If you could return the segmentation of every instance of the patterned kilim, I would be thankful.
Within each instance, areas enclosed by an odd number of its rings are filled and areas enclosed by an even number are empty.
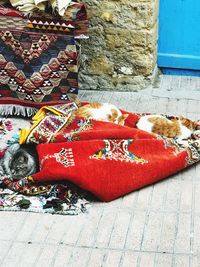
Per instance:
[[[83,4],[76,3],[66,11],[66,15],[61,18],[54,18],[49,15],[45,16],[33,15],[29,17],[24,16],[21,12],[8,8],[0,8],[0,104],[14,104],[37,108],[47,103],[51,105],[65,102],[69,100],[78,93],[78,71],[79,47],[76,41],[76,37],[81,37],[87,33],[87,22],[85,9]]]

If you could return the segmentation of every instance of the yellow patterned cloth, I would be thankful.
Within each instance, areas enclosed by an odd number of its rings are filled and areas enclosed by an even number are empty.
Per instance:
[[[57,134],[68,125],[70,124],[70,123],[74,118],[74,116],[72,116],[73,111],[77,110],[80,103],[76,102],[69,102],[69,103],[52,106],[43,106],[36,114],[32,119],[33,124],[32,127],[28,128],[29,129],[23,128],[22,129],[21,128],[19,144],[32,143],[47,143],[52,142],[52,140],[53,136]]]
[[[34,11],[46,11],[44,10],[48,7],[51,7],[53,11],[55,11],[61,16],[63,16],[68,7],[73,3],[72,0],[0,0],[0,5],[7,4],[5,3],[10,3],[13,7],[25,13],[31,13]]]

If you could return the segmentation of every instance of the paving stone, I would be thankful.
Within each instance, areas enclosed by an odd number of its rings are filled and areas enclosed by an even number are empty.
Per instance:
[[[70,245],[75,245],[77,242],[80,235],[81,231],[89,219],[90,217],[84,214],[83,215],[77,216],[68,217],[68,222],[70,222],[66,224],[66,230],[61,240],[62,243]]]
[[[110,210],[106,210],[106,208],[103,213],[98,226],[98,230],[96,234],[95,246],[97,247],[104,248],[108,247],[114,225],[114,224],[118,211],[117,209]]]
[[[191,261],[191,267],[200,267],[200,256],[198,255],[199,256],[194,256]]]
[[[48,232],[46,238],[46,242],[49,244],[58,244],[62,242],[63,241],[63,237],[65,233],[68,229],[73,221],[69,220],[68,216],[66,216],[54,215],[53,222],[51,229]],[[59,228],[59,232],[58,230]]]
[[[29,242],[30,243],[26,243],[24,249],[23,253],[21,255],[18,265],[20,267],[34,266],[35,263],[38,262],[38,257],[40,254],[42,247],[41,245],[36,244],[32,244]],[[37,267],[39,264],[40,263],[37,263]]]
[[[194,193],[195,203],[194,207],[195,211],[196,212],[200,213],[200,203],[199,199],[200,187],[200,182],[196,182],[195,184]]]
[[[170,84],[170,88],[171,90],[175,89],[176,90],[180,88],[181,78],[180,76],[174,76],[176,75],[172,76]]]
[[[41,242],[41,243],[45,242],[47,236],[49,231],[51,230],[51,228],[53,225],[54,216],[53,215],[49,216],[49,214],[40,214],[38,221],[37,219],[37,224],[36,224],[34,229],[33,230],[31,237],[30,236],[29,241],[33,243],[34,242]]]
[[[193,195],[193,188],[192,188],[193,186],[191,182],[184,182],[186,183],[182,183],[181,187],[181,191],[180,206],[180,213],[181,211],[184,212],[191,212],[192,207]]]
[[[27,214],[22,212],[21,214],[20,212],[18,213],[2,212],[0,215],[0,240],[6,240],[10,241],[16,238],[17,235],[23,225],[26,218]]]
[[[181,255],[176,255],[174,261],[174,265],[177,267],[186,267],[190,266],[190,260],[189,256]]]
[[[162,214],[157,212],[158,213],[151,212],[148,214],[148,218],[145,225],[144,226],[143,238],[142,243],[142,250],[147,251],[156,251],[157,249],[160,238],[160,232],[162,221]]]
[[[147,187],[145,188],[144,188],[140,190],[139,189],[138,196],[136,206],[137,209],[140,210],[147,210],[149,206],[150,200],[151,202],[153,187]]]
[[[1,239],[0,244],[0,267],[1,265],[3,260],[6,256],[12,244],[12,242],[10,241],[2,241]]]
[[[96,249],[92,249],[92,250],[89,261],[87,264],[87,267],[97,267],[104,266],[102,265],[105,257],[106,257],[106,252],[107,254],[106,250]]]
[[[169,252],[167,253],[173,253],[174,247],[174,241],[176,236],[177,226],[177,216],[176,214],[168,213],[163,213],[162,216],[163,216],[162,221],[163,219],[161,230],[161,234],[158,248],[159,249],[157,250],[163,253]]]
[[[149,103],[152,99],[152,97],[147,95],[147,96],[145,95],[144,95],[140,96],[140,97],[137,104],[137,113],[142,113],[149,112],[147,111],[149,110],[145,111],[145,107],[148,107],[149,105]]]
[[[120,267],[136,266],[137,266],[138,259],[139,253],[135,252],[126,251],[123,255],[121,261],[121,265]]]
[[[37,259],[33,266],[39,267],[50,266],[51,266],[54,258],[54,255],[57,251],[57,246],[53,246],[48,244],[45,244],[45,246],[41,246],[40,250],[40,254],[39,254]]]
[[[143,232],[145,224],[146,214],[146,212],[136,211],[134,214],[132,221],[130,223],[126,241],[125,246],[125,248],[135,250],[140,250],[142,240],[143,236]]]
[[[198,253],[199,256],[200,254],[200,237],[199,239],[200,233],[200,214],[196,215],[195,214],[194,223],[194,234],[193,232],[194,238],[194,251],[192,251],[196,254]]]
[[[89,259],[90,253],[90,249],[88,248],[83,248],[77,247],[72,250],[72,253],[70,258],[67,264],[65,265],[68,267],[87,267],[88,257]]]
[[[127,99],[127,111],[132,112],[139,112],[138,109],[141,96],[141,95],[134,93],[132,94],[131,94],[129,99]]]
[[[136,205],[137,200],[138,196],[138,192],[136,191],[132,193],[126,195],[122,198],[121,209],[129,209],[133,210],[133,209]]]
[[[55,255],[54,253],[54,258],[52,260],[52,266],[55,267],[60,267],[67,266],[67,262],[68,263],[72,253],[73,247],[71,247],[63,245],[59,245],[57,248]]]
[[[107,267],[118,267],[120,263],[122,256],[123,256],[121,251],[112,251],[112,250],[108,252],[107,255],[105,262],[106,263],[102,266]]]
[[[157,257],[157,261],[156,259],[155,266],[158,267],[171,267],[172,265],[172,255],[168,254],[158,254]]]
[[[171,88],[171,84],[173,76],[169,75],[162,75],[161,82],[161,86],[163,90],[170,89]]]
[[[131,217],[131,213],[129,212],[120,210],[115,220],[115,225],[114,223],[113,229],[110,240],[109,245],[110,248],[121,249],[123,249],[126,239],[126,235],[128,230],[129,222]]]
[[[12,244],[7,254],[4,258],[4,259],[1,264],[2,267],[8,267],[19,266],[19,263],[22,256],[25,250],[26,246],[26,244],[24,243],[19,243],[17,242]]]
[[[89,214],[88,213],[88,218],[87,222],[82,229],[78,240],[77,243],[80,246],[90,246],[90,247],[94,245],[96,239],[96,235],[98,231],[98,227],[100,220],[102,216],[102,209],[97,209],[93,212]]]
[[[101,102],[106,102],[107,103],[112,102],[112,100],[113,92],[107,91],[103,91],[105,92],[102,92]],[[92,93],[95,94],[95,91]]]
[[[181,212],[178,216],[177,230],[176,228],[177,233],[175,241],[174,250],[175,253],[190,253],[190,241],[191,235],[190,237],[191,219],[191,215],[189,214],[181,214]]]
[[[163,209],[163,206],[166,196],[167,182],[165,180],[158,183],[153,186],[153,190],[151,198],[150,209],[152,211],[159,211]]]
[[[22,242],[26,242],[30,241],[31,236],[32,238],[32,232],[33,234],[35,230],[38,223],[42,217],[43,214],[32,213],[28,213],[26,218],[23,224],[20,228],[15,240],[16,241]]]
[[[168,179],[167,184],[168,182],[167,189],[166,201],[165,201],[163,209],[167,211],[177,211],[179,207],[180,201],[180,182],[177,178],[177,181],[175,177],[175,179],[170,178],[172,179]],[[177,176],[181,175],[179,174],[175,175]]]
[[[154,253],[142,253],[140,259],[140,265],[141,267],[144,266],[153,267],[154,265],[154,261],[155,257]]]

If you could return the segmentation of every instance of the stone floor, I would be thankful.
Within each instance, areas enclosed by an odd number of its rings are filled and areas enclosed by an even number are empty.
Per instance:
[[[183,267],[200,267],[200,163],[190,168],[154,185],[145,188],[109,203],[93,203],[88,213],[77,216],[67,216],[29,213],[0,212],[0,266],[11,267],[47,266],[74,267],[155,267],[166,267],[170,266]],[[108,92],[80,91],[80,100],[111,102],[128,111],[176,114],[183,114],[194,119],[200,118],[200,78],[196,77],[170,76],[161,76],[159,81],[155,82],[155,87],[145,89],[139,92]]]

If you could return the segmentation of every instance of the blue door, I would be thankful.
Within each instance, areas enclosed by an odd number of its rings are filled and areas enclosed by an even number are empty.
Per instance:
[[[200,0],[160,0],[159,28],[158,55],[158,66],[168,69],[174,68],[177,69],[200,70]]]

